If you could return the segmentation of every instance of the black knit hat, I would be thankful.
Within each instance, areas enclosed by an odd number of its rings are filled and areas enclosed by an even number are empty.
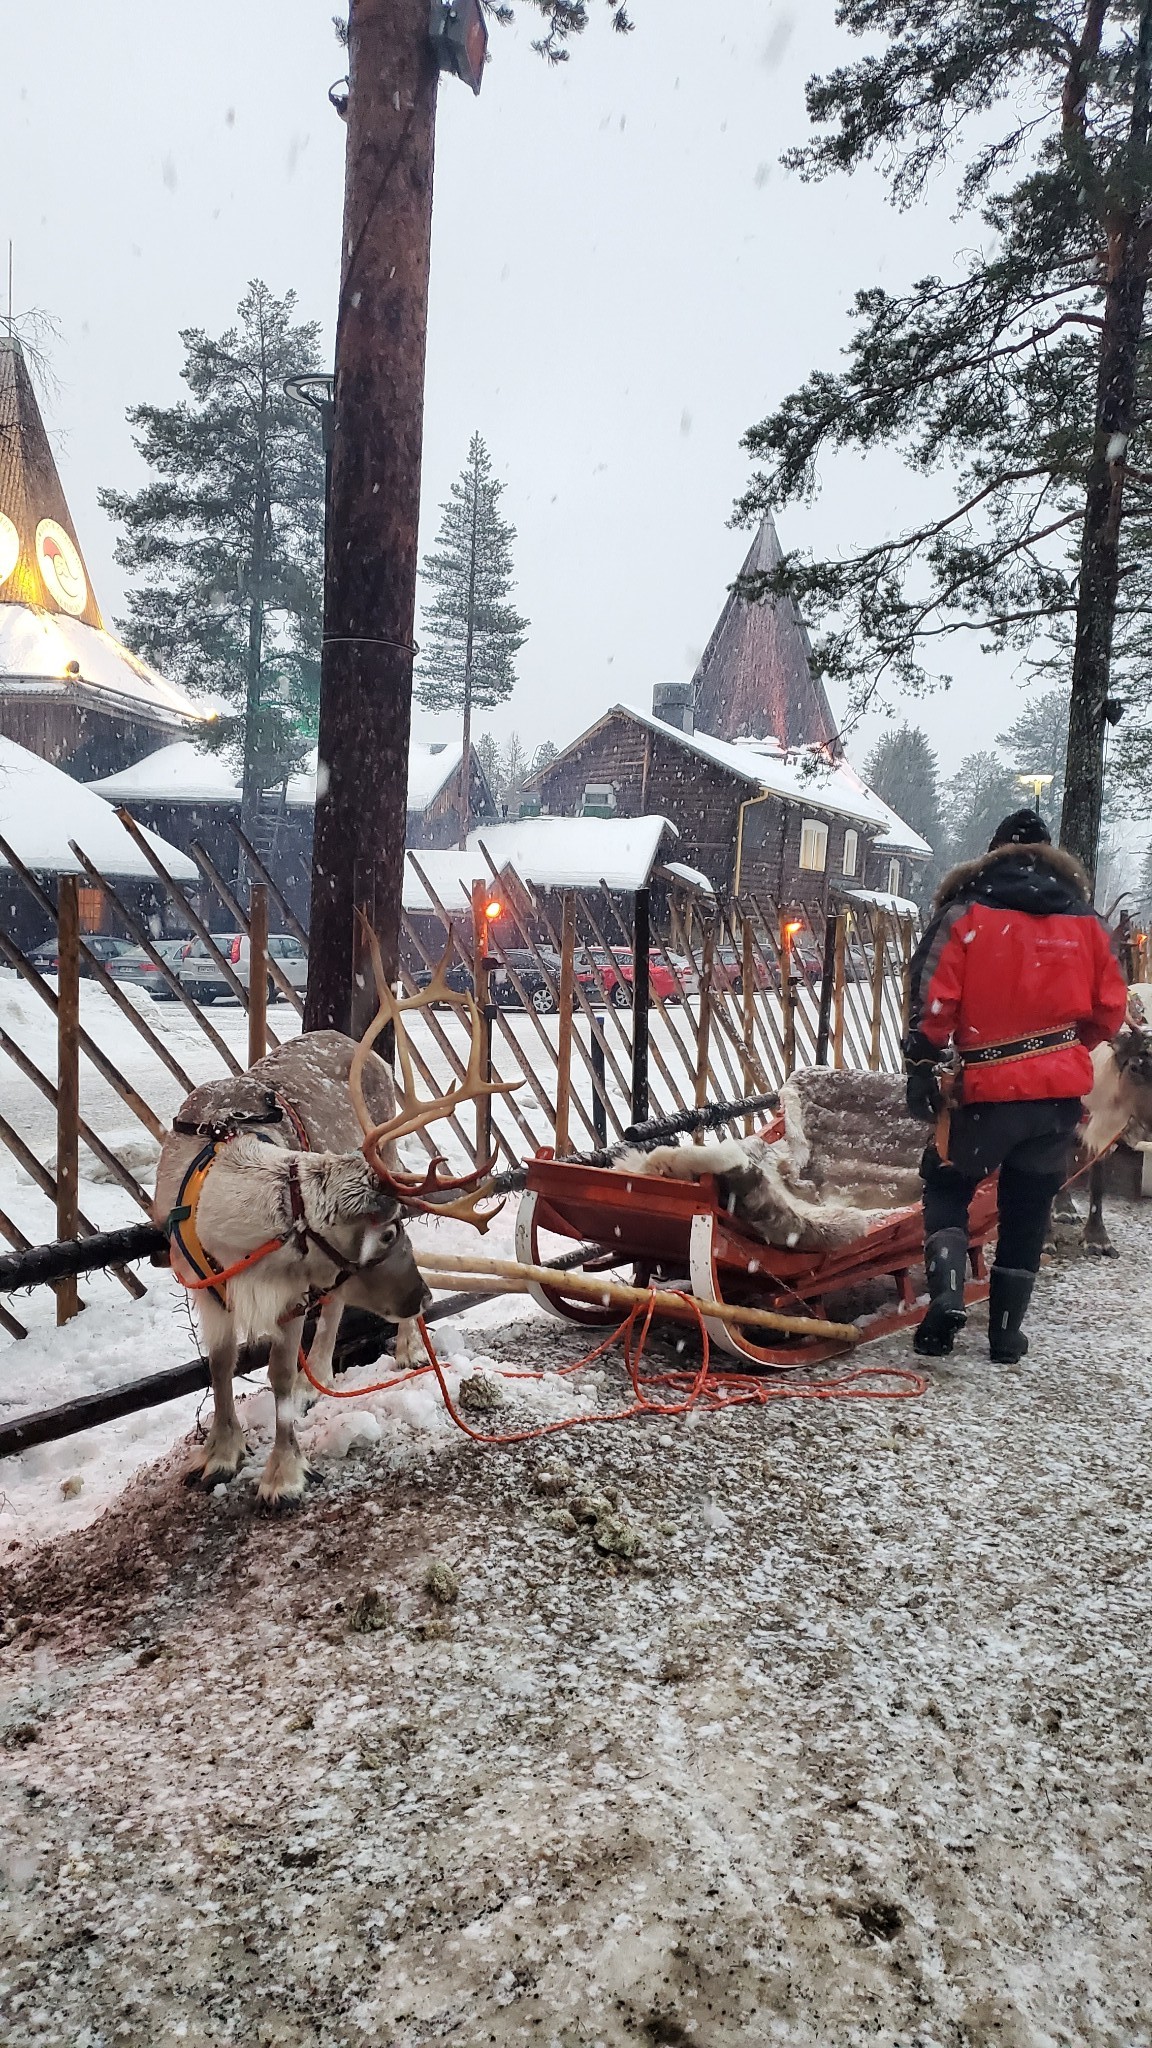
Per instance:
[[[1027,806],[1004,818],[995,831],[989,846],[989,852],[1008,845],[1026,845],[1051,844],[1051,836],[1048,828],[1037,812]]]

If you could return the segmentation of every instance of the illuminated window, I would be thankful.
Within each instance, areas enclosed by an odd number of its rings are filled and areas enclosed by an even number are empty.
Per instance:
[[[856,877],[858,861],[858,833],[851,829],[845,832],[843,855],[843,872],[846,877]]]
[[[894,857],[889,860],[888,881],[888,892],[893,895],[899,895],[901,887],[901,861]]]
[[[802,823],[799,863],[801,869],[818,872],[825,871],[827,860],[828,828],[826,824],[813,820],[806,820]]]

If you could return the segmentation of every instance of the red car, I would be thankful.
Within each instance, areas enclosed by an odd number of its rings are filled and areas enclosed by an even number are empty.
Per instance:
[[[698,977],[692,963],[651,948],[649,956],[649,985],[651,996],[665,1002],[679,1002],[698,991]],[[634,977],[634,957],[631,948],[612,947],[608,954],[594,950],[590,956],[601,976],[605,990],[615,1007],[624,1008],[631,1006],[631,990]]]

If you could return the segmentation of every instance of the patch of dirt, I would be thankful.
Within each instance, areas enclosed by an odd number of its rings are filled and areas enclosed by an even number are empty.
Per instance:
[[[326,1480],[294,1514],[257,1516],[249,1476],[206,1498],[179,1485],[186,1446],[137,1480],[96,1524],[8,1569],[0,1612],[17,1625],[0,1654],[0,2034],[8,2048],[166,2048],[175,2043],[281,2047],[734,2048],[777,2040],[798,2048],[1149,2048],[1149,1780],[1147,1605],[1152,1454],[1146,1211],[1118,1209],[1110,1218],[1125,1264],[1053,1267],[1038,1289],[1031,1356],[1018,1371],[989,1366],[977,1318],[920,1403],[794,1401],[723,1417],[649,1421],[496,1452],[445,1438],[396,1473],[373,1447],[325,1466]],[[579,1339],[540,1323],[508,1333],[507,1355],[520,1364],[576,1356]],[[597,1549],[595,1529],[643,1531],[643,1548]],[[439,1563],[458,1589],[438,1614],[429,1571]]]

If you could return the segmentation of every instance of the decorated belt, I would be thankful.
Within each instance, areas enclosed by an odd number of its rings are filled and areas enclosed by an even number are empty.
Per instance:
[[[959,1050],[963,1067],[987,1065],[1030,1058],[1058,1048],[1078,1043],[1078,1034],[1075,1026],[1069,1026],[1043,1033],[1038,1033],[997,1044]]]

